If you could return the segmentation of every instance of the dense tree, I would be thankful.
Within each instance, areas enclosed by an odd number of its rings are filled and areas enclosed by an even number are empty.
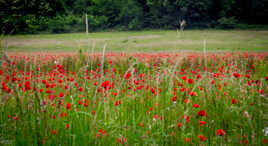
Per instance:
[[[181,20],[186,20],[188,28],[206,28],[215,27],[232,28],[243,25],[244,26],[260,24],[263,25],[268,25],[268,0],[182,0],[0,0],[0,29],[1,33],[30,33],[42,31],[60,32],[81,31],[84,29],[84,19],[86,12],[88,15],[89,25],[89,29],[93,31],[100,29],[107,29],[111,28],[128,29],[158,28],[177,29]]]
[[[0,28],[1,32],[7,32],[5,33],[14,32],[14,33],[21,32],[30,32],[34,27],[38,27],[43,24],[45,20],[54,16],[63,14],[65,12],[63,8],[63,3],[59,0],[1,0],[0,3],[0,18],[1,24]]]

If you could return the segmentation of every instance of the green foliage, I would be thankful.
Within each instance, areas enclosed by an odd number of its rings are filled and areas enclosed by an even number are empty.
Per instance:
[[[64,5],[61,0],[1,0],[0,3],[0,22],[1,20],[0,28],[0,32],[3,33],[7,34],[14,33],[32,33],[44,29],[46,25],[46,19],[59,15],[66,13],[63,7]]]
[[[238,21],[233,17],[228,18],[224,17],[222,17],[222,18],[218,20],[219,26],[220,27],[224,29],[230,29],[235,28],[235,27],[238,23]]]
[[[119,14],[118,19],[119,23],[128,29],[132,30],[136,30],[141,28],[142,26],[142,12],[141,8],[137,6],[137,3],[133,0],[126,0],[128,1],[121,3],[122,7]]]
[[[250,24],[252,25],[241,23],[240,23],[236,25],[236,28],[239,29],[245,29],[260,30],[267,30],[268,29],[268,25],[254,25]]]
[[[268,4],[267,0],[260,0],[256,1],[248,0],[168,0],[37,0],[17,0],[13,1],[7,0],[2,0],[0,3],[0,29],[1,33],[36,33],[42,31],[46,31],[55,33],[66,32],[83,31],[85,28],[83,18],[87,12],[89,16],[89,30],[94,31],[106,29],[112,29],[117,28],[127,30],[136,30],[148,28],[154,28],[176,29],[180,27],[179,22],[183,20],[187,22],[186,28],[211,28],[215,27],[226,28],[237,28],[236,23],[246,26],[244,24],[252,26],[257,25],[264,25],[268,24]]]
[[[73,15],[68,15],[66,16],[58,16],[54,18],[49,20],[48,23],[48,28],[50,31],[51,32],[55,33],[72,32],[82,31],[83,29],[82,25],[83,26],[84,26],[83,23],[82,18],[76,17]]]
[[[89,14],[88,19],[89,30],[94,31],[98,30],[99,29],[104,29],[108,27],[104,24],[107,24],[108,20],[109,19],[105,16],[98,16],[90,15]]]

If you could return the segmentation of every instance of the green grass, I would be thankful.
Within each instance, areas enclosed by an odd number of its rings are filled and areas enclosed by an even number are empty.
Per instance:
[[[92,59],[88,67],[86,57],[81,54],[75,58],[59,58],[56,65],[53,59],[49,60],[47,55],[36,56],[39,63],[25,61],[26,55],[20,60],[15,60],[14,65],[0,65],[0,145],[42,145],[46,146],[57,145],[70,145],[75,146],[100,145],[155,145],[194,146],[198,145],[211,146],[241,146],[246,145],[253,146],[266,145],[262,141],[267,139],[262,130],[268,126],[267,120],[268,102],[266,96],[268,92],[267,81],[268,68],[267,59],[257,53],[250,57],[243,53],[234,55],[230,53],[212,54],[205,61],[197,54],[186,57],[172,55],[164,58],[160,52],[158,56],[144,57],[127,56],[123,57],[119,55],[114,58]],[[226,131],[221,136],[217,134],[220,129]],[[200,125],[201,120],[206,124]],[[203,140],[198,136],[204,135]],[[207,65],[208,70],[204,70]],[[120,100],[120,104],[115,103]],[[186,138],[191,139],[186,142]],[[193,106],[194,104],[200,107]]]
[[[211,51],[252,51],[268,51],[268,31],[237,30],[187,30],[182,33],[180,31],[170,30],[152,30],[150,31],[137,31],[115,32],[105,32],[89,33],[89,41],[87,41],[85,33],[57,34],[20,35],[6,37],[6,46],[8,46],[8,51],[21,51],[25,52],[40,51],[58,52],[67,51],[76,51],[80,48],[81,49],[88,50],[88,43],[91,49],[94,46],[95,51],[101,51],[105,43],[107,43],[107,51],[123,51],[136,52],[143,51],[147,52],[158,51],[178,51],[183,50],[198,51],[203,49],[203,41],[206,40],[207,44],[207,49]]]

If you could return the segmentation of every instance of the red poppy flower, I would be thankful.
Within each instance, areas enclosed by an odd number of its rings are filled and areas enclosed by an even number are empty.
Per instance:
[[[204,135],[200,134],[201,135],[198,135],[199,140],[201,141],[205,141],[207,139]]]
[[[101,86],[105,89],[108,89],[110,86],[110,82],[108,81],[104,81]]]
[[[186,104],[190,103],[191,100],[188,100],[186,97],[184,100],[185,105]]]
[[[199,74],[195,77],[198,79],[202,78],[201,77],[201,75]]]
[[[248,140],[244,139],[245,140],[241,140],[240,143],[243,144],[247,145],[248,144]]]
[[[205,111],[206,110],[200,110],[198,113],[199,116],[204,117],[207,115]]]
[[[206,124],[206,122],[204,121],[199,121],[199,125],[202,126]]]
[[[68,131],[69,127],[69,124],[66,124],[66,128]]]
[[[116,103],[113,105],[117,106],[121,104],[121,101],[119,100],[114,102]]]
[[[31,82],[27,81],[24,83],[25,87],[26,90],[30,90],[31,89],[30,84],[30,83]]]
[[[187,77],[186,76],[182,76],[181,79],[185,81],[187,80]]]
[[[172,102],[175,102],[177,100],[177,96],[175,96],[172,98]]]
[[[196,96],[197,94],[198,93],[191,91],[193,92],[189,92],[188,95],[191,96]]]
[[[66,109],[70,110],[71,108],[71,104],[69,103],[66,104]]]
[[[54,136],[55,134],[56,136],[57,132],[56,130],[52,130],[51,132]]]
[[[67,113],[63,112],[61,112],[60,115],[61,119],[63,117],[67,117]]]
[[[107,135],[105,130],[100,129],[97,133],[97,137],[102,137]]]
[[[127,72],[126,76],[125,74],[125,79],[129,79],[131,77],[131,73],[129,72]]]
[[[58,79],[58,83],[62,83],[63,81],[60,79]]]
[[[239,78],[241,75],[238,73],[233,73],[233,75],[235,78]]]
[[[266,144],[268,141],[268,140],[264,139],[262,140],[262,144]]]
[[[199,106],[199,104],[193,104],[193,108],[198,108]]]
[[[189,115],[183,115],[182,118],[186,120],[186,123],[189,123],[190,122],[190,118]]]
[[[188,84],[193,84],[194,82],[194,80],[192,79],[188,79]]]
[[[79,91],[82,92],[83,92],[83,87],[79,87]]]
[[[215,80],[213,80],[212,79],[211,84],[215,84]]]
[[[59,97],[64,97],[64,93],[60,92],[62,93],[59,93]]]
[[[191,139],[187,137],[183,139],[185,140],[184,141],[187,143],[191,141]]]
[[[178,122],[180,123],[177,123],[177,127],[180,128],[182,127],[182,123]]]
[[[237,102],[237,100],[236,99],[232,99],[232,104],[236,104]]]
[[[85,106],[83,107],[88,107],[88,104],[86,103],[82,104]]]
[[[219,136],[223,136],[227,133],[222,129],[218,129],[216,132],[216,135]]]
[[[123,143],[127,143],[127,138],[123,138],[121,137],[117,139],[117,142],[122,144]]]

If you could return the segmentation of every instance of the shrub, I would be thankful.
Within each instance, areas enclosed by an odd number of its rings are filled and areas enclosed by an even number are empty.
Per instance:
[[[105,16],[98,16],[88,15],[88,23],[89,27],[88,25],[89,28],[87,28],[91,31],[94,31],[98,29],[103,29],[107,28],[108,18]]]
[[[220,28],[227,29],[231,29],[235,28],[238,23],[238,21],[233,17],[225,18],[227,17],[223,17],[221,18],[217,21],[219,25]]]
[[[66,16],[58,16],[54,18],[49,20],[48,23],[48,30],[53,33],[58,33],[69,32],[73,32],[82,31],[84,28],[82,22],[83,24],[82,18],[77,17],[73,15],[68,15]]]

